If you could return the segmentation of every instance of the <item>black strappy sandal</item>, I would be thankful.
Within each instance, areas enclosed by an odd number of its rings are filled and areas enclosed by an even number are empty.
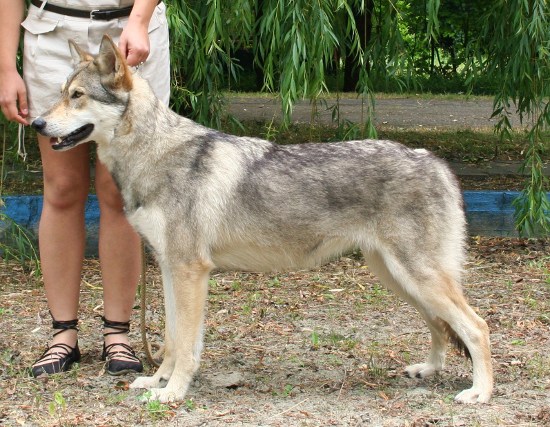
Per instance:
[[[79,361],[81,357],[77,339],[75,348],[63,343],[55,344],[47,348],[37,361],[31,366],[31,376],[36,377],[46,374],[53,374],[68,371],[74,363]],[[77,330],[78,319],[66,321],[57,321],[52,317],[52,328],[59,331],[53,334],[54,337],[68,330]]]
[[[131,372],[143,372],[143,367],[142,363],[134,351],[129,345],[122,343],[114,343],[106,346],[104,342],[102,357],[102,360],[106,361],[106,371],[111,375],[119,375]],[[104,328],[116,329],[114,332],[109,332],[103,333],[104,337],[111,335],[128,333],[130,328],[130,322],[122,322],[110,321],[103,316],[102,319],[104,324]],[[124,349],[122,350],[114,350],[118,345]]]

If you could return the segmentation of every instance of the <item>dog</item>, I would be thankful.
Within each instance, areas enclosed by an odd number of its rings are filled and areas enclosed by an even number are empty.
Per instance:
[[[419,310],[431,333],[431,350],[426,362],[409,366],[404,370],[409,377],[424,378],[442,370],[449,340],[462,347],[473,364],[473,385],[456,396],[458,403],[487,403],[492,395],[493,379],[488,326],[467,303],[460,285],[465,257],[466,224],[460,187],[446,163],[424,149],[412,150],[392,141],[370,140],[292,145],[277,145],[259,138],[233,136],[204,127],[171,111],[156,98],[145,80],[130,68],[112,40],[105,35],[98,54],[93,57],[72,41],[68,43],[76,65],[55,105],[31,124],[41,134],[50,137],[53,150],[63,151],[87,142],[96,142],[98,157],[111,173],[122,195],[128,220],[152,248],[162,273],[166,318],[164,361],[152,377],[137,377],[130,387],[151,389],[151,398],[164,402],[183,400],[201,357],[209,273],[215,269],[260,271],[291,270],[311,267],[359,247],[369,267],[384,285]]]

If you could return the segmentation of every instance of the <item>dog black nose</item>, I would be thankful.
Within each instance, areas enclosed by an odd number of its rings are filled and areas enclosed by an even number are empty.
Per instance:
[[[31,125],[35,130],[39,131],[45,128],[46,124],[46,122],[43,118],[39,117],[38,118],[34,120],[31,124]]]

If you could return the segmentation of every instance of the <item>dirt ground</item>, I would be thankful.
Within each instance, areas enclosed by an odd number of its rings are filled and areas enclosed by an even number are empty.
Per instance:
[[[471,238],[464,288],[471,303],[490,326],[496,387],[493,400],[487,405],[471,406],[453,403],[453,396],[471,385],[471,364],[449,348],[447,370],[425,381],[403,377],[403,367],[426,357],[429,347],[429,332],[415,311],[381,287],[356,253],[319,269],[286,274],[216,273],[211,278],[203,362],[185,402],[170,405],[144,401],[147,393],[127,389],[134,375],[115,378],[104,374],[100,353],[101,282],[97,261],[87,259],[81,294],[80,344],[84,359],[69,372],[42,380],[29,378],[26,369],[42,351],[50,333],[50,321],[40,281],[13,264],[0,264],[0,326],[3,344],[0,353],[0,426],[11,426],[363,426],[550,426],[550,242],[542,240]],[[148,270],[147,324],[149,340],[159,342],[163,314],[158,269],[151,263]],[[136,306],[132,338],[140,355],[144,355],[139,334],[139,311]]]

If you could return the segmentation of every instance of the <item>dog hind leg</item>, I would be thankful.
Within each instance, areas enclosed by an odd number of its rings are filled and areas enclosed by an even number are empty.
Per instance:
[[[447,336],[440,323],[435,320],[421,305],[417,304],[413,298],[402,288],[404,288],[394,277],[387,267],[383,259],[378,252],[370,252],[365,250],[363,251],[367,265],[379,279],[382,284],[394,292],[400,297],[417,309],[425,321],[431,333],[431,347],[430,354],[426,362],[408,366],[405,370],[407,375],[412,378],[424,378],[432,375],[442,370],[444,366],[446,352],[446,348],[448,341]]]
[[[424,378],[442,369],[447,341],[446,327],[464,344],[471,357],[473,365],[473,387],[458,394],[455,399],[463,403],[483,403],[489,400],[492,393],[493,381],[488,328],[484,320],[479,317],[467,303],[457,282],[442,269],[435,270],[427,266],[419,265],[414,256],[406,256],[406,260],[402,258],[405,251],[401,251],[401,258],[395,256],[387,249],[385,253],[364,251],[368,264],[384,285],[391,289],[417,309],[426,321],[432,335],[432,347],[427,362],[410,366],[405,369],[409,376]]]

